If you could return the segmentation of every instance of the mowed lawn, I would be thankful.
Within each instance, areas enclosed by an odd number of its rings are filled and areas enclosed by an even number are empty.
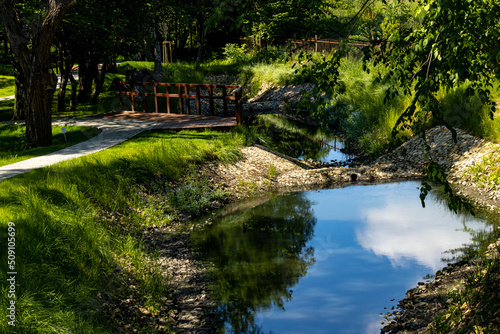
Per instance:
[[[0,97],[2,97],[11,96],[15,94],[15,78],[11,76],[8,76],[0,75]]]

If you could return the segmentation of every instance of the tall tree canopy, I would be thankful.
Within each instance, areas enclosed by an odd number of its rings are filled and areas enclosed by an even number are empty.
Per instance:
[[[17,74],[19,81],[23,83],[21,94],[16,94],[18,99],[22,99],[26,118],[26,133],[28,145],[45,146],[52,144],[51,112],[53,95],[56,87],[57,78],[51,67],[50,51],[55,33],[68,9],[75,4],[75,0],[48,0],[39,2],[27,1],[0,0],[0,20],[3,24],[18,68]]]

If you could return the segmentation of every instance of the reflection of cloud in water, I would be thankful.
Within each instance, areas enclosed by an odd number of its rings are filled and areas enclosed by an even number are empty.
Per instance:
[[[394,266],[405,266],[409,260],[414,260],[421,264],[429,267],[435,271],[442,267],[441,259],[444,251],[459,247],[470,242],[471,237],[468,233],[456,230],[463,227],[461,222],[467,218],[452,213],[445,207],[427,199],[425,209],[416,205],[412,205],[403,199],[393,199],[388,199],[387,205],[382,208],[374,208],[362,210],[361,216],[365,222],[361,228],[356,230],[357,241],[366,249],[370,249],[377,255],[383,255],[388,257]]]
[[[380,333],[381,326],[381,322],[385,320],[384,318],[379,316],[380,317],[371,317],[364,322],[368,324],[362,333],[367,334]]]

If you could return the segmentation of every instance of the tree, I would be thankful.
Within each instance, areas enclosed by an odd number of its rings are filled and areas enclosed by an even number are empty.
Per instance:
[[[15,59],[22,73],[21,81],[23,85],[23,91],[17,97],[23,100],[23,106],[26,119],[26,137],[28,145],[35,146],[47,146],[52,144],[51,114],[53,97],[57,82],[57,78],[51,67],[50,52],[54,36],[64,16],[69,8],[75,4],[75,0],[50,0],[42,1],[35,5],[31,2],[10,0],[0,0],[0,20],[3,24]]]
[[[421,135],[425,142],[425,123],[430,118],[447,126],[456,140],[456,132],[444,117],[444,109],[436,95],[441,89],[450,90],[456,89],[463,85],[467,86],[466,97],[478,96],[482,102],[490,107],[490,117],[493,118],[497,106],[490,95],[494,77],[500,78],[500,0],[477,0],[473,1],[451,0],[416,0],[419,6],[414,17],[406,22],[401,22],[396,29],[392,29],[385,40],[375,41],[380,47],[374,45],[375,61],[384,63],[389,71],[379,79],[395,83],[388,92],[388,96],[398,94],[398,86],[403,87],[403,93],[413,97],[410,105],[400,117],[393,130],[394,135],[402,129],[411,128]],[[437,163],[431,162],[428,167],[428,180],[441,184],[450,201],[450,209],[457,210],[465,204],[454,195],[443,171]],[[421,193],[422,203],[431,186],[424,182]]]
[[[89,102],[96,103],[102,90],[106,73],[114,64],[117,55],[129,55],[134,54],[143,49],[145,39],[151,39],[151,27],[154,21],[149,16],[152,10],[148,1],[130,0],[112,0],[108,1],[90,0],[79,0],[78,5],[72,8],[65,17],[56,35],[56,41],[61,53],[60,59],[66,62],[65,68],[69,70],[75,62],[79,64],[79,79],[78,102],[85,103]],[[59,107],[64,108],[63,101]],[[62,100],[65,94],[61,93]],[[68,75],[69,80],[72,76]]]
[[[404,22],[396,29],[392,29],[387,39],[381,41],[381,49],[375,52],[376,62],[382,62],[391,69],[382,79],[399,83],[403,86],[405,95],[415,94],[412,103],[399,120],[398,125],[413,123],[408,121],[421,119],[425,114],[429,114],[443,122],[442,108],[436,97],[438,91],[443,88],[447,90],[456,88],[463,84],[469,84],[468,95],[478,94],[484,103],[490,104],[492,115],[495,111],[495,103],[491,99],[492,78],[500,78],[500,19],[497,15],[500,11],[500,0],[461,1],[457,0],[440,1],[436,0],[426,1],[418,0],[419,6],[411,23]],[[390,93],[396,93],[395,89]]]

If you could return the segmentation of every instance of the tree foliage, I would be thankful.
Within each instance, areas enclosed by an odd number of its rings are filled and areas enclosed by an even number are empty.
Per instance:
[[[389,71],[379,77],[382,81],[394,83],[387,93],[387,97],[399,94],[401,86],[403,93],[413,97],[410,105],[401,115],[393,130],[393,136],[403,129],[413,129],[425,139],[425,122],[431,119],[447,126],[456,141],[456,131],[445,121],[443,106],[436,96],[441,89],[450,90],[456,89],[467,83],[466,97],[479,96],[481,102],[490,106],[490,115],[493,119],[496,108],[491,93],[494,78],[500,78],[500,1],[494,0],[461,1],[457,0],[433,0],[429,1],[415,0],[418,6],[413,17],[406,17],[406,21],[386,22],[392,28],[385,31],[386,35],[373,43],[371,52],[375,54],[375,62],[385,64]],[[453,193],[443,171],[439,169],[437,164],[431,162],[428,168],[427,180],[441,184],[450,201],[450,209],[471,208]],[[430,186],[425,181],[421,195],[423,201]],[[395,4],[403,6],[408,2],[397,0]],[[372,54],[367,53],[364,61],[369,61]]]
[[[477,94],[484,103],[490,104],[492,116],[495,111],[495,102],[491,100],[492,81],[494,77],[500,78],[500,19],[498,15],[500,11],[500,2],[496,0],[462,1],[456,0],[439,0],[425,1],[417,0],[419,6],[414,17],[402,23],[390,31],[386,39],[374,42],[375,61],[385,63],[390,70],[379,78],[400,84],[405,94],[414,96],[412,103],[398,121],[398,125],[406,126],[422,124],[415,121],[429,114],[443,122],[442,108],[436,97],[438,91],[443,88],[448,90],[455,89],[464,83],[469,83],[469,88],[466,93],[470,96]],[[398,94],[394,86],[387,94]],[[367,54],[366,61],[371,56]]]
[[[46,146],[52,144],[51,112],[53,95],[56,85],[57,79],[51,67],[50,52],[54,36],[64,16],[69,8],[75,4],[75,0],[25,1],[1,0],[0,5],[0,20],[3,24],[18,68],[16,80],[22,84],[17,86],[16,100],[22,100],[26,118],[26,128],[27,144],[34,146]]]

